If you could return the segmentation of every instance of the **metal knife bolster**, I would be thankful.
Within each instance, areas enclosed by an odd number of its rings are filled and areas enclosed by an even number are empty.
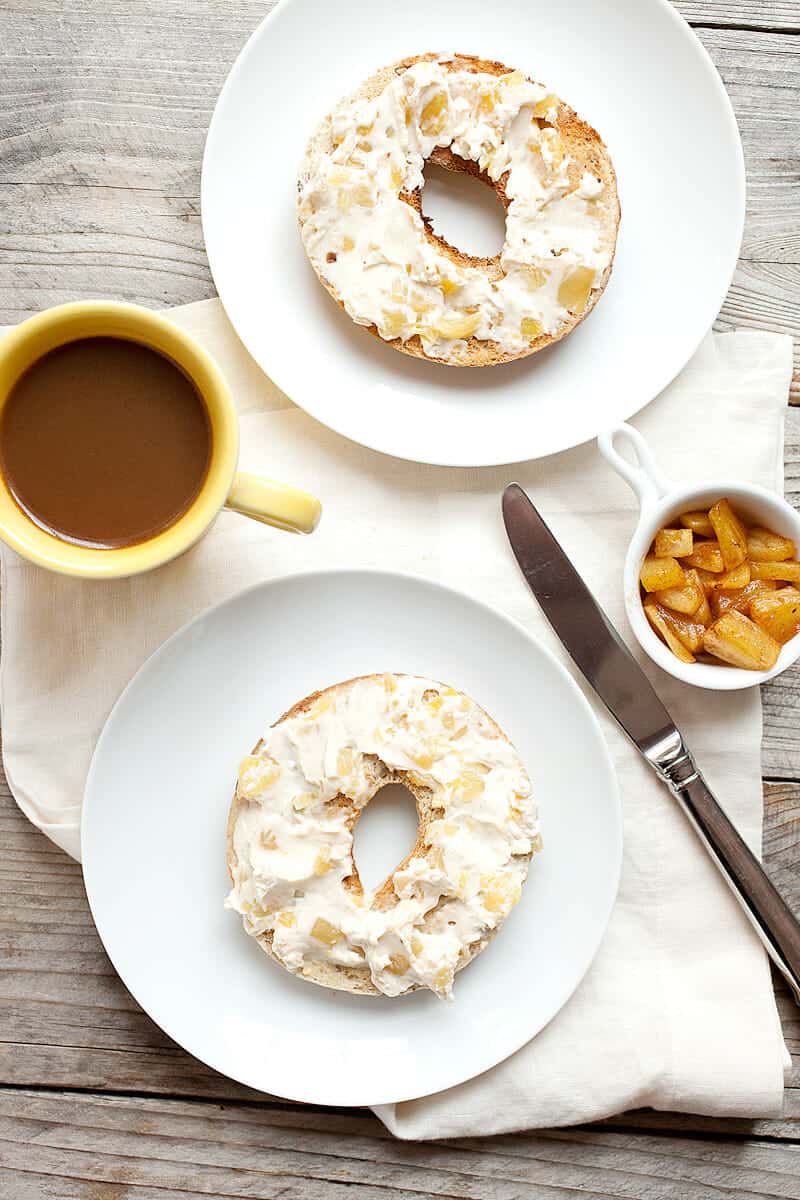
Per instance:
[[[699,772],[692,756],[686,746],[678,729],[673,727],[664,731],[664,735],[650,743],[639,747],[642,753],[665,784],[677,795],[681,789],[699,777]]]

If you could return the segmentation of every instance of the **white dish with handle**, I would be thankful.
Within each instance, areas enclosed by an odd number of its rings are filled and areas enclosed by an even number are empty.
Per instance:
[[[624,601],[629,622],[641,647],[661,668],[683,682],[711,690],[738,690],[763,683],[781,673],[800,658],[800,633],[784,645],[775,666],[765,671],[748,670],[721,663],[682,663],[655,633],[644,612],[639,581],[641,564],[659,529],[670,525],[681,513],[705,510],[725,496],[747,524],[757,524],[791,539],[800,547],[800,515],[782,497],[761,487],[723,478],[710,480],[691,486],[680,486],[664,477],[646,441],[636,429],[623,423],[601,434],[598,440],[600,453],[614,470],[627,482],[637,496],[640,507],[639,518],[626,555],[623,573]],[[620,453],[616,443],[628,446],[634,457],[633,462]]]

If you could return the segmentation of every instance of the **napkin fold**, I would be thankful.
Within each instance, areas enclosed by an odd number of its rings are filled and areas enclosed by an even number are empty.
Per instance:
[[[499,492],[513,477],[525,486],[616,625],[632,643],[622,604],[621,563],[636,520],[634,497],[588,444],[558,456],[510,468],[446,469],[394,460],[343,440],[297,409],[257,368],[235,336],[218,301],[202,301],[170,312],[216,356],[233,389],[241,420],[242,464],[319,494],[326,508],[319,531],[308,540],[288,536],[224,512],[201,543],[182,558],[150,574],[117,582],[87,582],[47,573],[0,545],[2,584],[0,684],[4,764],[13,795],[26,815],[69,854],[78,859],[81,797],[93,747],[114,699],[148,654],[198,611],[256,581],[309,568],[372,566],[413,571],[466,590],[514,617],[570,665],[517,572],[499,516]],[[508,1060],[474,1080],[432,1097],[377,1109],[388,1128],[403,1139],[466,1136],[590,1121],[633,1107],[770,1118],[781,1112],[785,1055],[765,954],[736,904],[677,807],[591,696],[615,760],[623,795],[625,850],[620,892],[606,937],[585,981],[546,1029]],[[677,380],[634,421],[652,444],[666,474],[686,482],[717,474],[782,489],[783,421],[791,372],[791,339],[766,333],[710,334]],[[761,708],[758,690],[716,694],[689,688],[643,663],[729,813],[753,849],[760,850],[762,809],[760,769]]]

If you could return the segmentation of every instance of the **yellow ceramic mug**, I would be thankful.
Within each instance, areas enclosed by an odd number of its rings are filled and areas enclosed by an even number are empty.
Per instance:
[[[295,488],[246,473],[237,473],[238,419],[227,385],[212,358],[196,341],[162,315],[137,306],[111,302],[93,301],[67,304],[44,311],[17,326],[0,341],[0,413],[14,385],[24,371],[46,353],[70,341],[88,337],[117,337],[139,342],[167,355],[190,376],[205,401],[211,425],[211,458],[204,485],[189,509],[169,527],[145,542],[111,549],[80,546],[61,539],[40,528],[19,508],[0,475],[0,537],[16,551],[36,563],[61,573],[92,578],[116,578],[147,571],[180,555],[205,533],[223,506],[287,531],[311,533],[319,521],[321,506],[315,498]]]

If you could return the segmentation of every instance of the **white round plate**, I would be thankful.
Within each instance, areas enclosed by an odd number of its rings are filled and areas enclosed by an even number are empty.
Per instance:
[[[282,0],[247,43],[223,87],[209,130],[202,175],[202,225],[214,280],[231,321],[254,358],[288,396],[318,420],[363,445],[403,458],[445,465],[490,465],[540,457],[577,445],[642,408],[669,383],[689,359],[718,313],[735,269],[744,221],[744,169],[740,139],[731,106],[714,66],[692,31],[666,0],[501,0],[401,0]],[[518,363],[475,369],[448,367],[404,356],[358,328],[325,292],[305,257],[295,213],[297,169],[307,140],[324,113],[379,66],[431,49],[463,51],[503,62],[550,86],[602,133],[616,165],[623,214],[615,266],[607,291],[588,320],[562,343]],[[446,233],[459,232],[458,214],[453,212]]]
[[[616,894],[621,858],[621,815],[614,771],[596,719],[576,685],[560,665],[517,625],[462,594],[410,576],[364,571],[295,575],[254,587],[203,614],[166,642],[139,671],[117,702],[97,745],[87,784],[82,823],[82,855],[88,897],[97,928],[118,974],[139,1003],[171,1037],[208,1065],[253,1088],[304,1102],[351,1106],[393,1102],[439,1091],[486,1070],[534,1036],[570,996],[597,951]],[[472,694],[505,727],[530,771],[541,812],[545,850],[534,861],[521,900],[497,938],[457,979],[452,1004],[425,991],[392,1000],[334,992],[296,978],[268,958],[223,903],[229,887],[225,858],[226,817],[239,763],[268,725],[307,693],[353,676],[387,670],[426,674]],[[406,804],[381,805],[377,797],[363,817],[354,852],[373,886],[413,845],[416,823]]]

